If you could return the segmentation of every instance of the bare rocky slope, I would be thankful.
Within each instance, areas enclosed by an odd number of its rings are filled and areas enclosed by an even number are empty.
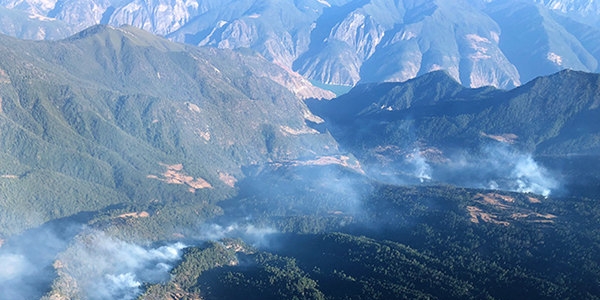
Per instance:
[[[492,1],[472,0],[450,1],[427,0],[411,1],[371,1],[325,0],[279,1],[233,0],[222,1],[206,0],[147,1],[135,0],[49,0],[45,1],[1,0],[0,4],[5,8],[0,13],[4,33],[23,38],[41,39],[62,37],[96,24],[132,25],[179,42],[230,49],[251,48],[269,60],[319,83],[352,86],[359,82],[404,81],[434,70],[443,69],[463,85],[473,87],[490,85],[502,88],[512,88],[541,75],[547,75],[566,68],[591,72],[599,71],[598,61],[600,57],[598,38],[600,34],[597,4],[590,0],[556,1],[543,0],[519,1]]]

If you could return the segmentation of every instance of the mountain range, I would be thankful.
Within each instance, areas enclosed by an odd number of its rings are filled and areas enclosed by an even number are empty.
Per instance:
[[[0,14],[1,32],[21,38],[36,39],[55,39],[67,36],[95,24],[132,25],[176,41],[196,45],[230,49],[251,48],[269,60],[320,84],[353,86],[359,82],[404,81],[441,68],[463,85],[473,87],[492,85],[501,88],[512,88],[541,75],[548,75],[566,68],[591,72],[599,71],[600,49],[600,22],[597,17],[600,10],[595,2],[590,0],[553,1],[539,0],[484,1],[480,0],[443,1],[433,0],[405,1],[380,0],[362,1],[337,0],[267,1],[244,0],[226,1],[200,0],[156,0],[150,1],[126,0],[95,0],[91,1],[69,0],[2,0]]]
[[[483,141],[494,140],[508,144],[539,156],[596,155],[600,150],[598,140],[600,133],[599,128],[593,124],[599,117],[600,76],[594,73],[566,70],[547,76],[537,78],[517,88],[508,91],[487,87],[475,89],[465,88],[444,71],[436,71],[402,83],[384,83],[359,85],[346,94],[331,101],[311,101],[311,109],[329,122],[331,132],[340,132],[339,140],[345,143],[354,143],[353,147],[384,147],[398,139],[407,144],[416,142],[440,148],[463,147],[475,147]]]
[[[600,131],[596,126],[600,80],[596,74],[574,71],[565,71],[539,78],[512,90],[485,87],[474,89],[464,87],[446,71],[436,71],[402,83],[360,84],[348,93],[333,100],[315,100],[331,96],[290,71],[272,64],[251,50],[236,51],[194,47],[171,42],[134,27],[115,28],[99,24],[66,39],[55,41],[25,41],[0,35],[0,90],[2,210],[2,237],[8,237],[48,221],[71,216],[87,211],[103,211],[109,221],[115,215],[145,212],[151,216],[146,222],[162,222],[170,213],[200,211],[207,217],[219,212],[218,203],[240,192],[262,193],[253,177],[274,179],[278,176],[305,176],[308,171],[315,181],[337,174],[341,171],[317,171],[321,167],[336,166],[357,176],[377,177],[385,174],[421,180],[432,180],[476,187],[493,187],[501,181],[514,179],[516,183],[499,186],[504,189],[545,194],[559,189],[558,181],[569,181],[584,168],[588,184],[597,174],[585,166],[585,161],[595,161],[599,149]],[[481,164],[491,164],[495,160],[506,161],[507,169],[492,171],[484,177],[461,182],[451,178],[467,178]],[[544,167],[573,172],[570,176],[546,181]],[[533,173],[515,176],[516,165],[509,160],[532,164]],[[163,227],[152,233],[156,238],[173,233],[174,227]],[[523,188],[523,179],[538,187],[534,189]]]
[[[597,164],[600,147],[600,128],[594,125],[599,116],[600,75],[594,73],[566,70],[549,76],[539,77],[513,90],[502,90],[491,87],[465,88],[444,71],[437,71],[400,83],[383,83],[358,85],[346,94],[329,101],[308,101],[310,109],[326,121],[319,130],[332,133],[342,148],[356,154],[367,173],[376,174],[395,183],[439,181],[464,186],[498,188],[508,190],[529,191],[547,195],[552,191],[557,192],[569,185],[577,185],[568,192],[588,190],[595,194],[597,174],[584,166]]]
[[[0,0],[0,266],[0,299],[582,299],[600,299],[600,205],[600,125],[600,5],[592,0],[265,0]]]

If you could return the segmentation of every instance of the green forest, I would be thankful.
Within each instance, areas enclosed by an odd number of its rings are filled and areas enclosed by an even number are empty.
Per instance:
[[[159,299],[159,295],[179,291],[207,299],[234,299],[242,297],[253,299],[597,299],[600,294],[600,273],[599,256],[600,238],[595,223],[600,214],[595,200],[584,198],[542,198],[538,195],[440,186],[403,187],[388,185],[374,185],[372,192],[364,200],[363,211],[350,216],[320,214],[303,218],[304,226],[299,226],[298,217],[281,215],[276,210],[256,221],[278,228],[278,232],[264,238],[269,241],[257,248],[238,240],[225,240],[187,249],[179,266],[172,270],[172,280],[163,284],[152,285],[140,299]]]

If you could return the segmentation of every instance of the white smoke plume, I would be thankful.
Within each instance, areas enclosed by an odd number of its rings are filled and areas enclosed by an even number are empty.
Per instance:
[[[154,283],[169,280],[169,272],[173,265],[181,256],[181,250],[186,247],[181,242],[155,248],[147,248],[125,242],[109,236],[99,231],[93,231],[78,236],[70,247],[64,252],[60,254],[55,265],[58,269],[59,277],[53,286],[72,286],[64,281],[75,281],[78,289],[67,291],[55,288],[53,293],[61,295],[72,295],[93,300],[118,299],[134,299],[140,294],[143,283]]]
[[[27,277],[31,275],[35,267],[24,255],[13,253],[7,253],[3,254],[0,254],[0,299],[25,299],[30,296],[31,286],[27,282]]]
[[[515,179],[516,186],[516,190],[520,192],[524,192],[540,194],[546,197],[548,197],[552,191],[559,187],[559,182],[552,176],[549,173],[546,169],[536,163],[530,155],[520,157],[515,164],[512,174]]]
[[[409,161],[411,162],[414,167],[414,171],[413,173],[416,178],[418,178],[421,183],[432,180],[432,171],[431,167],[427,162],[426,158],[422,155],[420,149],[415,149],[409,157]]]
[[[560,189],[560,183],[556,176],[535,161],[531,154],[521,152],[507,145],[501,144],[486,146],[479,154],[465,153],[453,156],[447,164],[437,166],[433,174],[434,180],[442,181],[467,187],[486,188],[539,194],[547,197],[554,191]]]
[[[536,162],[532,154],[523,152],[510,145],[499,143],[493,143],[482,147],[479,151],[458,151],[446,156],[442,151],[436,148],[415,148],[406,153],[402,148],[389,146],[377,152],[377,163],[367,165],[368,175],[381,182],[401,185],[423,183],[447,183],[459,186],[474,188],[484,188],[531,193],[539,194],[547,197],[553,192],[560,190],[561,186],[557,176]]]
[[[30,262],[23,255],[19,254],[10,253],[0,255],[0,263],[2,264],[2,268],[0,268],[0,281],[4,282],[17,279],[24,275],[26,275],[32,266]]]
[[[205,224],[201,225],[198,231],[199,232],[198,239],[204,241],[216,241],[225,238],[241,238],[254,246],[261,247],[268,246],[269,238],[272,235],[278,233],[276,229],[269,227],[260,227],[250,224],[241,225],[234,223],[227,226],[223,226],[216,224]]]
[[[48,222],[43,226],[28,230],[3,242],[0,248],[0,300],[25,299],[39,299],[48,289],[55,275],[52,268],[52,264],[57,254],[65,249],[68,243],[67,241],[81,229],[80,225],[65,220],[60,226],[54,222]]]

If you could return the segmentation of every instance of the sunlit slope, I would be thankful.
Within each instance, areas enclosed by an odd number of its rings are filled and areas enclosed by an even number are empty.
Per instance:
[[[591,72],[599,71],[598,37],[600,30],[599,6],[591,0],[554,1],[548,0],[509,0],[501,1],[467,0],[448,1],[440,0],[371,0],[367,1],[329,0],[266,1],[262,0],[153,0],[72,0],[66,1],[0,0],[0,24],[4,25],[0,32],[21,38],[54,39],[96,24],[131,25],[179,42],[218,48],[236,49],[245,48],[252,49],[271,61],[296,71],[309,79],[326,84],[350,86],[363,82],[404,81],[442,68],[463,85],[473,87],[491,85],[502,88],[512,88],[541,75],[547,75],[566,68]]]
[[[242,166],[263,164],[281,160],[312,159],[321,155],[337,153],[336,144],[330,136],[316,132],[305,125],[306,118],[316,121],[304,104],[288,87],[298,93],[315,89],[284,70],[251,53],[243,54],[237,52],[195,48],[173,43],[132,27],[118,28],[95,26],[67,39],[55,42],[23,41],[4,36],[0,36],[0,135],[1,235],[8,235],[51,219],[67,216],[83,211],[95,211],[115,204],[140,205],[139,210],[151,204],[156,208],[178,203],[196,205],[199,217],[210,214],[210,204],[233,193],[236,181],[243,177]]]

